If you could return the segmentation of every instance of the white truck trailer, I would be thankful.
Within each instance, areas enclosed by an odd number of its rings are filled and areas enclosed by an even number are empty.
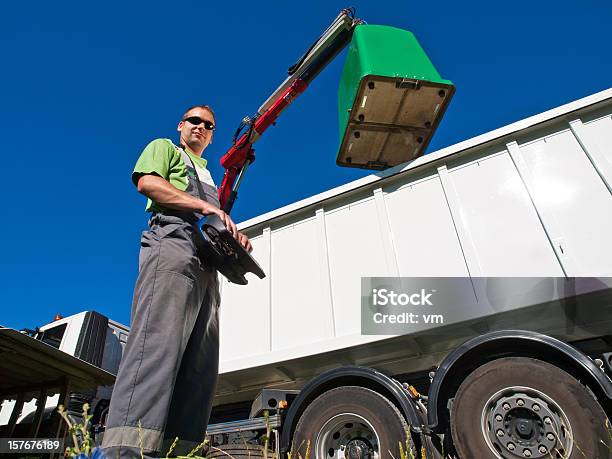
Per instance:
[[[209,431],[213,445],[237,457],[258,457],[267,425],[273,429],[272,443],[282,452],[304,453],[307,445],[315,458],[396,458],[405,425],[409,426],[418,453],[422,444],[430,457],[493,458],[612,458],[612,436],[608,419],[612,418],[612,108],[612,88],[598,93],[243,222],[239,228],[252,239],[254,256],[267,274],[265,279],[250,278],[247,287],[222,282],[220,379]],[[483,279],[526,278],[547,282],[560,294],[537,304],[518,301],[513,295],[485,312],[459,302],[448,320],[398,335],[369,335],[361,333],[362,277]],[[211,457],[224,455],[212,449]]]
[[[538,444],[536,433],[526,441],[516,441],[504,430],[502,438],[485,421],[495,403],[521,392],[520,388],[503,392],[471,420],[462,404],[448,405],[458,394],[469,398],[469,383],[486,366],[508,363],[507,370],[499,370],[499,377],[511,380],[514,359],[531,359],[522,366],[556,364],[543,372],[556,380],[561,369],[589,388],[610,417],[611,404],[612,305],[609,294],[601,296],[595,306],[576,311],[548,310],[543,316],[526,307],[524,316],[511,304],[487,316],[471,317],[468,311],[453,322],[400,336],[361,335],[361,277],[537,277],[564,278],[612,275],[612,93],[609,89],[328,191],[243,222],[239,228],[252,239],[254,255],[268,276],[263,280],[252,278],[246,287],[222,283],[221,332],[221,370],[214,422],[237,420],[230,415],[222,417],[222,406],[249,405],[262,388],[303,389],[283,417],[281,448],[288,452],[299,422],[312,422],[312,451],[319,457],[342,457],[353,442],[362,452],[369,449],[385,458],[386,446],[374,445],[390,427],[359,420],[365,416],[356,397],[352,415],[343,416],[344,404],[324,414],[309,410],[319,396],[330,405],[349,386],[366,387],[386,396],[402,411],[403,401],[395,398],[393,387],[377,383],[375,370],[416,386],[428,397],[426,422],[415,426],[416,413],[403,413],[416,431],[444,434],[448,452],[458,443],[465,457],[548,457],[561,449],[569,457],[581,455],[571,441]],[[590,359],[572,354],[578,347],[600,360],[607,375]],[[530,427],[545,417],[527,409],[523,420]],[[569,416],[566,399],[547,403]],[[582,415],[578,413],[569,420],[574,437]],[[542,390],[528,393],[530,399],[551,400]],[[494,381],[478,388],[493,397],[496,390]],[[612,449],[593,449],[593,457],[608,457]],[[366,449],[357,439],[370,435]],[[525,332],[499,332],[508,326]],[[459,420],[452,437],[450,420]],[[533,332],[559,339],[553,342]],[[563,439],[559,431],[546,434]],[[345,428],[351,419],[357,428]],[[337,414],[339,422],[328,422]],[[427,376],[434,371],[432,384]]]

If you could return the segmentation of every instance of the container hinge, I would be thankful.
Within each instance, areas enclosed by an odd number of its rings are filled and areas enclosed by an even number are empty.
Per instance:
[[[420,80],[410,79],[404,78],[400,78],[398,79],[397,79],[395,84],[396,88],[401,89],[414,89],[416,90],[420,89]]]

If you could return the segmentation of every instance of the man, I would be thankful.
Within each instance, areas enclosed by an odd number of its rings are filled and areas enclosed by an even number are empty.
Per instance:
[[[131,312],[131,330],[114,387],[102,446],[105,455],[111,458],[139,458],[141,445],[146,457],[158,457],[158,453],[166,453],[176,436],[180,439],[174,450],[175,454],[186,454],[203,440],[215,391],[218,368],[218,315],[219,295],[216,270],[197,256],[193,238],[193,224],[203,215],[218,215],[235,238],[250,252],[251,246],[247,238],[239,232],[229,216],[220,209],[214,184],[201,155],[211,142],[215,125],[215,115],[210,107],[204,105],[188,108],[176,130],[180,133],[180,147],[166,139],[156,139],[147,146],[136,163],[132,178],[140,193],[148,197],[147,210],[151,212],[150,229],[142,234],[138,276]]]

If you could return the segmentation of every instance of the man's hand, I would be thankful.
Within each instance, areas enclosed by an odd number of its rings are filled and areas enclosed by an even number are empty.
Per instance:
[[[238,240],[241,245],[248,253],[252,253],[253,248],[247,236],[242,233],[238,232]]]
[[[178,210],[197,211],[205,215],[215,214],[221,219],[228,230],[236,240],[240,242],[238,238],[238,231],[236,226],[227,213],[205,201],[204,201],[176,188],[166,180],[154,174],[144,174],[138,178],[137,185],[138,191],[154,201],[164,206]]]
[[[205,215],[216,215],[219,217],[233,237],[242,244],[241,240],[239,238],[239,233],[235,224],[227,213],[211,204],[202,200],[203,205],[199,212]]]

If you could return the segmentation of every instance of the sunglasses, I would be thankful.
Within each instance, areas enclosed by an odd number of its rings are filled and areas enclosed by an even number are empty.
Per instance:
[[[186,121],[194,125],[199,125],[203,123],[206,130],[213,130],[215,129],[215,125],[210,121],[206,120],[204,120],[196,116],[186,118],[182,121]]]

